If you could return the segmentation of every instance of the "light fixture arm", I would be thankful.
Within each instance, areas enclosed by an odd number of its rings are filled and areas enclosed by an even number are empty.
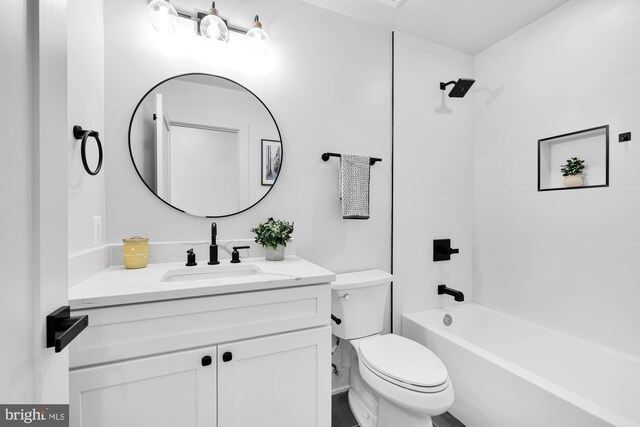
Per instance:
[[[200,23],[204,17],[208,16],[210,14],[207,12],[200,12],[190,13],[176,8],[177,14],[178,12],[178,17],[196,22],[197,24],[197,34],[201,35],[200,27]],[[227,26],[228,30],[238,33],[247,35],[248,29],[237,27],[230,24],[226,18],[220,16]]]

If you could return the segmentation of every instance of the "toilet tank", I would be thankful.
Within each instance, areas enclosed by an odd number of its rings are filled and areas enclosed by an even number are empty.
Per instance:
[[[337,274],[336,281],[331,283],[331,313],[342,320],[339,325],[332,321],[332,333],[342,339],[354,339],[379,333],[383,330],[384,310],[389,287],[393,277],[390,273],[380,270],[369,270],[349,273]]]

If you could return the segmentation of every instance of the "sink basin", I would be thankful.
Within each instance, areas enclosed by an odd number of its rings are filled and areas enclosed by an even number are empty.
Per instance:
[[[196,281],[199,280],[209,280],[257,275],[263,273],[261,269],[256,266],[250,265],[226,265],[224,266],[217,266],[195,267],[170,270],[165,273],[161,279],[161,282]]]

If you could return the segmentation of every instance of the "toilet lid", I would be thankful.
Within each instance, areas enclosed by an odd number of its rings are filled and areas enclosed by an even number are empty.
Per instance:
[[[436,355],[424,346],[399,335],[389,334],[364,340],[360,345],[360,354],[367,366],[387,377],[403,383],[424,387],[433,387],[441,385],[447,381],[448,374],[444,365]]]

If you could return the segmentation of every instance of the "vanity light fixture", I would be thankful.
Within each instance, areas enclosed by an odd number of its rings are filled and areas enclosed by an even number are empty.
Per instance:
[[[178,24],[178,14],[175,8],[166,0],[153,0],[148,4],[147,11],[150,22],[155,29],[160,32],[170,34],[174,33]]]
[[[262,29],[262,25],[259,20],[259,16],[256,14],[253,24],[252,28],[247,32],[246,37],[248,45],[249,52],[254,55],[258,55],[262,56],[266,54],[270,47],[270,39],[267,33]]]
[[[228,42],[230,31],[246,35],[247,46],[250,53],[254,55],[265,55],[270,48],[270,38],[263,28],[257,14],[250,29],[245,29],[231,25],[226,19],[220,17],[214,1],[208,13],[201,12],[191,13],[177,10],[166,0],[151,0],[148,6],[148,15],[152,25],[156,30],[167,33],[174,33],[178,23],[178,18],[188,19],[196,22],[198,34],[214,45],[223,45]]]
[[[214,1],[211,8],[206,16],[200,20],[199,25],[200,33],[206,40],[215,45],[222,45],[228,41],[229,34],[229,30],[225,22],[220,18],[217,10],[215,7],[215,1]]]

